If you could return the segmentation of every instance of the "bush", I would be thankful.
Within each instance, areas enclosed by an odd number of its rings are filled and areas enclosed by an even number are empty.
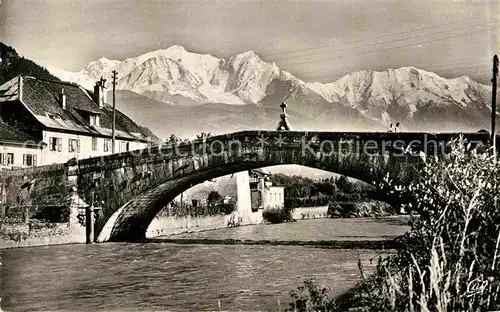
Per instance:
[[[181,205],[181,202],[173,201],[166,207],[162,209],[159,213],[160,216],[183,217],[190,216],[195,217],[199,217],[221,215],[227,215],[231,213],[236,210],[236,203],[232,201],[228,203],[224,203],[223,201],[208,203],[207,205],[193,206],[186,202]]]
[[[384,202],[375,201],[371,201],[361,202],[349,202],[339,203],[332,201],[328,204],[327,216],[331,218],[349,218],[356,217],[360,218],[367,217],[382,217],[397,214],[394,208],[388,204]]]
[[[282,223],[287,222],[291,222],[295,221],[292,216],[293,208],[290,208],[286,206],[284,207],[280,207],[268,208],[264,209],[263,214],[263,216],[264,220],[269,222],[272,224]]]
[[[35,219],[42,220],[48,222],[58,223],[65,222],[69,222],[70,216],[70,206],[40,206],[36,211],[33,217]]]
[[[337,305],[335,301],[329,298],[330,288],[325,286],[319,286],[314,284],[312,279],[307,279],[309,280],[304,281],[304,286],[299,286],[297,289],[290,292],[291,297],[295,299],[290,305],[290,309],[287,311],[295,311],[302,312],[309,311],[313,312],[320,311],[337,311]]]

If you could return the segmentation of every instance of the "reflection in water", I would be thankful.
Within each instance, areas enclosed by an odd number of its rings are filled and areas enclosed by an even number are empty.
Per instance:
[[[0,294],[3,309],[8,311],[87,310],[167,310],[182,311],[217,310],[219,299],[224,310],[277,310],[277,299],[283,304],[290,302],[289,291],[296,288],[305,278],[314,277],[321,283],[332,286],[334,296],[343,293],[359,280],[357,265],[358,252],[367,273],[374,268],[376,261],[372,265],[368,259],[376,255],[378,251],[336,250],[297,246],[243,245],[178,245],[162,243],[138,244],[109,243],[94,245],[73,245],[0,250],[3,271],[0,277]],[[383,222],[345,220],[341,222],[332,219],[304,221],[286,225],[266,226],[250,226],[188,235],[214,236],[215,238],[320,240],[337,236],[393,235],[406,228],[392,228]]]

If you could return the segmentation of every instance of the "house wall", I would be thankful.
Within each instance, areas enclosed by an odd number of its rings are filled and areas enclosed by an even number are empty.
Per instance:
[[[92,136],[77,134],[70,134],[61,132],[47,131],[44,130],[42,139],[48,146],[42,150],[42,165],[67,162],[70,159],[76,157],[77,159],[81,159],[101,156],[106,155],[110,155],[112,151],[111,142],[109,144],[109,149],[106,153],[104,150],[104,143],[106,139],[101,137],[97,137],[97,149],[92,151]],[[147,147],[146,143],[134,141],[129,141],[117,139],[115,142],[115,152],[124,152],[127,150],[121,150],[121,142],[129,142],[129,151],[143,149]],[[69,143],[70,139],[76,139],[80,141],[80,153],[69,151]],[[61,139],[61,151],[51,151],[51,138],[53,137]]]
[[[279,207],[277,206],[283,207],[284,205],[284,187],[274,186],[269,186],[271,187],[266,187],[263,191],[263,205],[264,209],[268,208]]]
[[[14,155],[14,163],[9,165],[2,163],[2,159],[0,156],[0,169],[23,168],[31,167],[23,164],[23,155],[26,154],[36,155],[37,166],[41,165],[41,149],[35,148],[26,147],[15,145],[4,145],[0,144],[0,153],[5,155],[11,153]]]

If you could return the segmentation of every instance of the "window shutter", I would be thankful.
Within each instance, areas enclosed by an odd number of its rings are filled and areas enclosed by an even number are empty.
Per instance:
[[[57,146],[58,144],[57,148],[60,153],[62,150],[62,138],[57,138]]]
[[[23,165],[26,165],[27,163],[27,155],[25,154],[23,154]]]
[[[6,163],[5,159],[5,155],[4,153],[0,153],[0,163],[1,165],[5,165]]]
[[[70,138],[69,140],[68,143],[69,141],[68,150],[69,152],[73,152],[72,147],[72,141]]]
[[[77,146],[77,153],[80,153],[80,140],[76,140]]]
[[[33,166],[37,166],[37,155],[34,154],[33,157]]]

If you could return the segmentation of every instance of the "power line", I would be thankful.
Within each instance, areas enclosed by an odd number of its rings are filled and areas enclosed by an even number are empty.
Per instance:
[[[325,61],[328,60],[338,59],[355,56],[379,52],[381,52],[407,47],[414,46],[417,44],[415,43],[414,43],[393,47],[382,49],[367,51],[358,53],[354,53],[347,55],[331,57],[317,60],[313,60],[295,63],[288,64],[285,66],[307,64]],[[452,39],[482,32],[499,28],[500,26],[496,26],[489,28],[480,30],[452,36],[440,38],[424,41],[419,42],[419,44],[429,43],[432,42]]]
[[[422,30],[439,28],[440,27],[444,27],[472,20],[482,19],[484,17],[475,17],[471,18],[462,20],[450,23],[437,25],[433,26],[424,27],[408,31],[382,35],[374,37],[363,39],[352,40],[342,43],[336,43],[336,45],[341,45],[350,44],[358,42],[363,42],[369,40],[377,39],[394,36],[417,32]],[[327,48],[331,48],[333,45],[325,45],[321,46],[292,51],[276,53],[264,54],[263,53],[262,57],[267,57],[277,55],[290,54],[303,52],[307,51]],[[497,17],[500,14],[496,14]]]
[[[489,78],[488,74],[490,69],[489,67],[482,70],[477,70],[474,67],[467,69],[464,68],[459,71],[461,74],[457,73],[456,68],[450,67],[447,68],[432,70],[433,71],[447,72],[446,76],[454,75],[450,78],[442,77],[446,79],[451,79],[458,78],[461,76],[470,76],[468,77],[484,74],[485,79]],[[350,73],[348,73],[339,76],[339,77],[312,78],[302,79],[307,83],[313,82],[326,83],[330,83],[334,82]]]
[[[467,66],[476,66],[478,67],[491,62],[491,60],[486,59],[473,61],[469,59],[462,60],[458,60],[453,62],[439,63],[430,64],[408,65],[396,65],[391,67],[395,68],[408,67],[416,67],[427,71],[438,70],[442,70],[440,67],[453,65],[453,67],[446,67],[443,69],[449,68],[455,68],[466,67],[462,65],[471,64]],[[318,77],[324,76],[326,74],[331,74],[331,69],[330,71],[310,72],[310,74],[316,74],[311,76],[307,74],[303,75],[309,77],[309,79],[314,79]]]
[[[454,31],[465,29],[469,29],[470,27],[479,26],[484,26],[490,24],[494,24],[499,21],[484,23],[483,24],[471,25],[453,29],[425,34],[407,38],[402,38],[389,41],[373,43],[356,47],[343,48],[339,49],[332,50],[319,52],[310,53],[298,56],[275,59],[272,61],[276,61],[290,59],[307,57],[311,56],[318,55],[325,53],[330,53],[350,50],[354,49],[358,49],[375,46],[382,44],[387,44],[409,40],[413,40],[417,38],[426,37],[431,35],[435,35],[444,33]]]
[[[396,69],[404,67],[414,67],[430,72],[455,70],[460,69],[460,71],[468,71],[476,69],[478,70],[473,73],[480,73],[488,70],[491,60],[484,59],[484,60],[471,61],[470,59],[463,59],[465,60],[438,64],[421,64],[417,66],[413,65],[395,65],[390,68]],[[349,72],[345,74],[341,75],[335,75],[334,74],[335,78],[331,77],[331,78],[324,76],[332,76],[332,71],[323,71],[319,73],[315,72],[297,74],[298,77],[305,82],[317,82],[327,80],[331,82],[345,75],[349,74]],[[485,70],[481,70],[482,67]],[[378,71],[384,71],[383,69]]]

